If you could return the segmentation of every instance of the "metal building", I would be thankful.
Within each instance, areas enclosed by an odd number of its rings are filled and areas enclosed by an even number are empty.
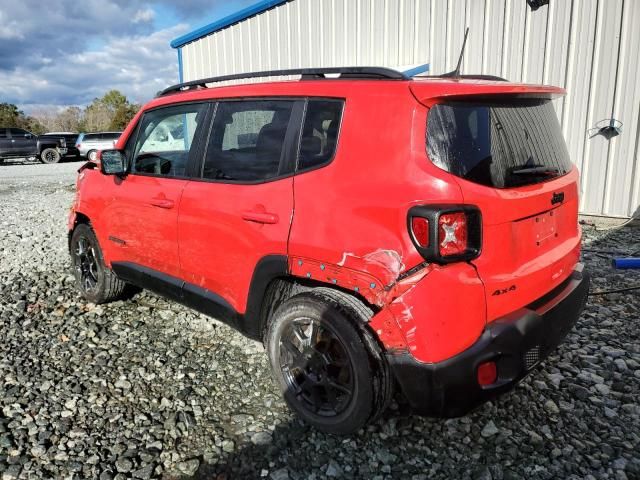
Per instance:
[[[178,50],[181,81],[241,72],[313,66],[381,65],[388,66],[430,64],[430,74],[442,74],[455,66],[466,26],[471,27],[462,72],[498,75],[515,82],[554,84],[566,87],[568,95],[555,103],[572,159],[581,171],[581,213],[621,217],[640,216],[640,158],[638,150],[640,133],[640,0],[551,0],[535,10],[529,5],[545,1],[528,0],[264,0],[235,14],[176,39],[170,45]],[[622,125],[620,134],[613,128],[601,128]]]

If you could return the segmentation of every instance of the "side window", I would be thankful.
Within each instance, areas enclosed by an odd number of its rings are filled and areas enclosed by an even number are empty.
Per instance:
[[[190,152],[199,122],[204,116],[206,104],[188,104],[159,109],[148,112],[142,118],[134,148],[130,172],[152,174],[173,177],[185,177]]]
[[[0,128],[0,139],[7,138],[7,130],[3,128]]]
[[[10,135],[14,138],[24,138],[29,132],[25,130],[17,128],[10,128]]]
[[[328,162],[332,159],[336,149],[344,102],[340,100],[309,100],[301,140],[298,164],[298,170],[302,170],[312,168]]]
[[[254,100],[252,101],[231,101],[218,103],[209,141],[206,159],[203,168],[203,178],[236,181],[259,181],[278,176],[285,153],[285,139],[295,101],[279,100]]]

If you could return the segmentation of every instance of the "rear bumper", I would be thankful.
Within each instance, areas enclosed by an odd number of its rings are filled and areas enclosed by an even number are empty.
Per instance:
[[[452,417],[464,415],[476,407],[512,389],[521,379],[558,346],[576,322],[585,304],[589,288],[589,275],[579,263],[568,279],[563,284],[532,304],[490,323],[476,342],[466,350],[444,361],[435,363],[423,363],[416,360],[408,353],[397,354],[387,353],[386,357],[405,396],[416,413],[433,416]],[[498,379],[493,385],[483,387],[477,384],[477,366],[491,359],[497,363]]]

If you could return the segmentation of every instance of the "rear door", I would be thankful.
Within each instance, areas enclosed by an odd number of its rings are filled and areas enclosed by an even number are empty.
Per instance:
[[[494,95],[490,98],[468,98],[456,101],[448,101],[432,106],[429,112],[427,131],[427,154],[436,165],[456,175],[465,203],[479,206],[482,214],[482,253],[473,261],[485,286],[489,322],[535,301],[568,278],[579,258],[580,233],[577,220],[578,202],[577,171],[570,161],[558,121],[550,99]]]
[[[203,164],[197,179],[188,182],[183,193],[178,221],[180,260],[188,289],[194,286],[219,295],[240,313],[244,313],[252,276],[260,260],[270,255],[287,255],[287,243],[293,212],[293,171],[304,101],[288,99],[268,98],[227,101],[221,101],[217,104]]]
[[[154,109],[144,114],[126,147],[127,155],[130,160],[129,173],[125,178],[114,177],[113,199],[105,211],[106,232],[113,248],[112,260],[116,262],[128,262],[137,266],[143,266],[174,278],[181,276],[177,239],[177,225],[179,205],[187,181],[189,164],[197,158],[198,142],[203,126],[199,124],[206,115],[208,103],[196,103]]]

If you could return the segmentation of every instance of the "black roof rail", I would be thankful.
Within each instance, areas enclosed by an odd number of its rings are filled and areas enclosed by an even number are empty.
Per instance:
[[[465,79],[489,80],[490,81],[501,81],[508,82],[508,79],[501,77],[492,75],[476,74],[466,74],[454,76],[452,75],[453,71],[445,74],[434,76],[437,78]]]
[[[410,80],[411,78],[403,73],[392,69],[381,67],[329,67],[327,68],[306,68],[265,71],[226,75],[201,79],[182,83],[171,86],[158,93],[157,97],[188,90],[195,88],[207,88],[206,84],[226,81],[265,77],[278,76],[301,75],[301,80],[325,79],[327,74],[339,74],[341,79],[369,79],[392,80]]]

